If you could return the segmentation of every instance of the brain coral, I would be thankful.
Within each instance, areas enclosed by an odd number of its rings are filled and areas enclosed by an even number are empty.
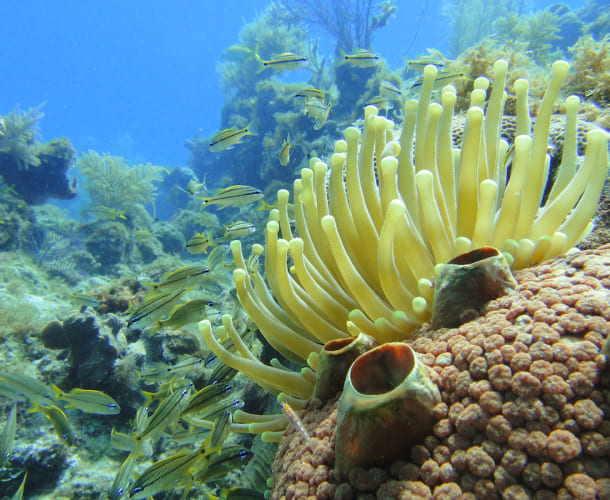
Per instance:
[[[274,487],[271,499],[324,498],[346,499],[359,498],[396,499],[429,498],[447,499],[460,498],[538,498],[610,498],[610,374],[607,361],[600,351],[610,332],[610,248],[609,244],[596,250],[573,253],[515,273],[519,285],[515,292],[489,302],[483,316],[457,328],[432,331],[424,324],[410,343],[424,364],[430,367],[441,391],[442,401],[434,407],[434,431],[411,450],[409,458],[385,468],[353,469],[346,482],[339,482],[333,469],[337,399],[332,400],[323,407],[317,399],[310,400],[303,413],[304,424],[313,442],[313,451],[296,430],[290,429],[282,440],[274,466]]]

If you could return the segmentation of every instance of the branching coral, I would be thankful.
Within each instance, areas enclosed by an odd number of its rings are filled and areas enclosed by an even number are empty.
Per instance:
[[[94,206],[110,207],[116,210],[124,210],[128,211],[136,204],[154,203],[156,188],[154,182],[162,181],[162,174],[167,171],[162,167],[141,164],[129,167],[123,158],[107,155],[100,155],[92,150],[78,158],[77,167],[86,178],[84,185],[90,196]]]
[[[533,127],[530,121],[526,80],[517,80],[517,135],[513,149],[499,136],[505,98],[506,61],[497,61],[493,89],[487,99],[488,79],[476,79],[461,148],[453,148],[451,136],[455,90],[449,86],[442,90],[441,103],[430,103],[436,68],[429,65],[425,70],[420,101],[410,100],[405,104],[405,123],[399,135],[391,121],[377,115],[376,107],[366,107],[364,132],[352,127],[345,130],[345,139],[337,142],[329,167],[316,158],[293,185],[297,237],[291,228],[287,209],[288,191],[278,192],[279,210],[272,213],[266,232],[265,267],[268,287],[260,273],[249,271],[237,241],[232,244],[237,270],[233,273],[240,303],[268,341],[282,354],[306,362],[315,371],[321,343],[366,332],[380,343],[407,338],[414,329],[432,315],[433,285],[440,265],[473,248],[489,245],[498,247],[516,270],[566,252],[588,233],[607,171],[607,134],[601,130],[589,131],[585,160],[578,160],[576,145],[576,117],[579,101],[575,96],[566,100],[567,120],[563,160],[549,190],[548,136],[552,110],[570,66],[564,61],[554,63],[552,78]],[[280,367],[263,366],[242,346],[237,354],[225,352],[215,340],[209,321],[202,321],[199,328],[209,346],[226,363],[239,369],[264,386],[302,398],[310,396],[313,374],[307,367],[298,375]],[[229,317],[225,317],[225,331],[231,332]]]

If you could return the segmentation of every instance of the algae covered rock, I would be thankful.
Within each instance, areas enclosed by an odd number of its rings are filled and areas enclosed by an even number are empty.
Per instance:
[[[162,246],[164,251],[171,254],[180,254],[185,248],[186,242],[184,237],[180,231],[168,223],[159,223],[155,230],[155,234]]]
[[[81,314],[77,314],[67,318],[62,322],[55,320],[47,324],[42,330],[41,334],[45,347],[52,349],[58,349],[69,348],[71,356],[71,368],[70,385],[77,387],[99,387],[112,375],[114,364],[118,356],[117,350],[113,345],[111,333],[99,324],[95,316]]]
[[[126,227],[122,224],[116,221],[101,221],[86,225],[85,229],[91,233],[85,238],[85,246],[88,252],[95,258],[97,262],[103,266],[112,266],[119,263],[124,259],[131,247],[131,237]]]
[[[28,239],[33,237],[34,233],[35,218],[31,209],[18,195],[15,190],[8,188],[0,189],[0,250],[10,250],[16,247],[19,243],[19,238]]]
[[[0,473],[0,498],[12,498],[19,485],[19,481],[5,482],[9,480],[4,474],[8,475],[13,470],[17,476],[21,470],[27,470],[28,474],[26,485],[26,498],[30,498],[27,491],[36,492],[53,489],[58,483],[61,476],[67,467],[69,450],[60,443],[50,443],[46,442],[31,443],[26,446],[18,446],[14,449],[10,465],[10,470],[6,470]]]
[[[49,198],[64,199],[73,199],[76,195],[76,180],[70,180],[66,175],[74,160],[74,150],[68,138],[59,138],[38,146],[37,152],[38,166],[32,166],[24,170],[19,168],[19,159],[7,153],[0,151],[0,174],[6,184],[12,186],[17,193],[29,204],[37,205],[45,203]]]

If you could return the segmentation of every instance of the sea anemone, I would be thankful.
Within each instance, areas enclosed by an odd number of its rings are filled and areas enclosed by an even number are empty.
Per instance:
[[[493,89],[487,97],[488,79],[479,77],[475,82],[461,147],[454,148],[451,136],[455,90],[448,86],[441,91],[441,103],[430,103],[437,68],[426,66],[420,99],[405,103],[405,122],[400,132],[372,106],[365,108],[364,131],[352,126],[345,131],[345,140],[338,140],[328,168],[325,162],[315,158],[294,183],[295,235],[287,211],[289,192],[278,191],[278,211],[272,211],[266,231],[265,268],[267,283],[260,272],[249,270],[238,241],[231,244],[236,263],[234,278],[240,303],[270,344],[285,357],[309,364],[297,374],[280,365],[267,366],[259,362],[238,338],[227,315],[222,323],[239,348],[234,353],[224,350],[215,338],[209,320],[198,325],[209,347],[227,364],[239,370],[273,393],[284,393],[304,401],[312,395],[319,351],[325,342],[366,333],[381,343],[407,339],[418,326],[431,318],[437,267],[461,254],[483,246],[493,246],[500,250],[514,271],[567,252],[588,233],[606,175],[608,134],[599,128],[588,132],[585,158],[581,162],[577,154],[576,117],[579,99],[571,96],[566,101],[566,130],[561,163],[551,179],[547,150],[552,109],[570,65],[562,60],[554,63],[551,81],[532,127],[528,104],[528,81],[521,79],[514,82],[517,99],[516,136],[513,146],[501,139],[500,127],[505,99],[506,61],[496,62]]]

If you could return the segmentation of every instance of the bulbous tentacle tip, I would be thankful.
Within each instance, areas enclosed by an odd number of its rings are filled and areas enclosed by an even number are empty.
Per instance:
[[[435,282],[434,301],[431,324],[434,329],[456,327],[463,323],[465,317],[471,319],[473,310],[477,317],[481,308],[489,301],[506,294],[517,285],[505,256],[497,249],[492,247],[483,247],[460,255],[443,265]]]
[[[346,378],[343,392],[339,401],[335,450],[335,471],[340,476],[345,476],[353,467],[366,467],[389,464],[398,459],[408,458],[411,448],[431,432],[433,425],[432,409],[441,399],[437,386],[429,377],[428,368],[420,362],[410,346],[404,343],[393,342],[381,345],[363,354],[354,361]]]
[[[316,378],[313,397],[320,399],[324,403],[341,391],[345,382],[345,378],[350,366],[359,356],[377,345],[376,340],[372,337],[361,332],[358,336],[334,340],[325,344],[320,352],[320,357],[318,366],[316,372]]]

